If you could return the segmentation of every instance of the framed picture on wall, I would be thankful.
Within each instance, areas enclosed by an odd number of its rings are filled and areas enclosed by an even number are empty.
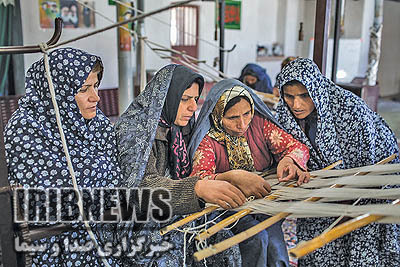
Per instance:
[[[41,28],[54,28],[54,19],[59,16],[63,21],[63,28],[94,28],[95,26],[94,5],[94,1],[85,1],[83,6],[78,2],[74,0],[39,0],[40,24]]]
[[[241,1],[239,0],[225,0],[225,21],[224,21],[226,30],[227,29],[231,29],[240,30],[241,24]],[[216,5],[216,25],[219,25],[219,7],[220,6]]]

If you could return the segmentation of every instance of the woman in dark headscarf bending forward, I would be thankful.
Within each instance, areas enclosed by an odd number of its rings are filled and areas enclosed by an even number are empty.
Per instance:
[[[177,231],[173,231],[164,236],[160,235],[159,230],[177,220],[182,219],[182,215],[200,211],[204,206],[203,200],[210,203],[228,203],[235,207],[244,203],[245,197],[238,188],[224,181],[203,181],[197,176],[190,176],[192,164],[187,149],[194,122],[194,114],[197,108],[197,101],[203,88],[204,82],[203,77],[184,66],[171,64],[161,68],[146,86],[145,90],[136,98],[120,118],[116,125],[118,141],[119,156],[124,177],[124,183],[125,187],[154,188],[161,188],[168,189],[171,195],[170,203],[173,217],[165,223],[153,221],[139,225],[136,238],[144,238],[143,250],[126,263],[132,266],[196,266],[204,266],[203,262],[195,263],[193,256],[195,250],[193,242],[186,242],[184,233]],[[207,259],[207,266],[241,266],[241,260],[238,248],[236,246],[218,255]],[[171,247],[166,251],[148,256],[150,247],[162,244]],[[223,231],[210,242],[218,242],[232,235],[230,231]]]

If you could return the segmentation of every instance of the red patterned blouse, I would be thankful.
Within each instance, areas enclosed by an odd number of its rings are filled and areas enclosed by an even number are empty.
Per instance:
[[[248,129],[245,134],[254,162],[254,166],[257,171],[261,171],[269,168],[281,160],[283,157],[288,156],[295,161],[298,166],[303,170],[307,169],[306,165],[309,158],[309,151],[307,147],[295,139],[289,134],[267,119],[265,119],[256,113]],[[201,142],[195,153],[193,161],[193,169],[190,176],[200,176],[201,179],[214,179],[217,174],[225,172],[229,170],[229,165],[228,156],[224,144],[219,142],[207,135],[206,135]]]

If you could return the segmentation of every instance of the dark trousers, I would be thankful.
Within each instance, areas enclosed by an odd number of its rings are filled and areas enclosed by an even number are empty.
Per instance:
[[[241,254],[243,266],[249,267],[253,266],[258,267],[289,267],[289,261],[288,254],[281,226],[283,221],[280,221],[239,244],[239,247]],[[250,228],[251,227],[269,218],[270,216],[258,214],[247,215],[239,220],[238,222],[231,230],[235,235]],[[230,216],[234,212],[227,212],[226,217]]]

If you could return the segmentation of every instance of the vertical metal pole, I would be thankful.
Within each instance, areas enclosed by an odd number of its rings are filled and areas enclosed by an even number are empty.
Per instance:
[[[225,20],[225,0],[219,0],[219,15],[220,35],[220,40],[219,63],[219,70],[222,72],[224,72],[224,40]],[[221,74],[220,77],[223,77]]]
[[[335,19],[334,40],[333,53],[332,60],[332,64],[331,79],[335,84],[336,82],[336,76],[338,63],[339,47],[339,46],[341,27],[342,1],[344,0],[336,0],[335,15]]]
[[[129,32],[118,27],[118,68],[119,88],[118,92],[119,98],[119,113],[122,114],[133,100],[134,96],[133,91],[133,85],[131,51],[132,42],[131,37]],[[123,21],[124,17],[130,10],[122,5],[117,5],[117,15],[118,21]],[[129,3],[129,1],[124,0],[121,2]],[[129,27],[127,23],[123,26]]]
[[[144,51],[143,42],[141,39],[136,45],[136,65],[135,86],[135,91],[134,89],[135,96],[139,95],[141,90],[140,86],[142,78],[142,76],[146,74],[145,73],[141,73],[142,71],[142,58],[144,58]],[[143,19],[141,19],[137,21],[136,30],[138,36],[142,38],[144,31],[144,23]],[[144,10],[144,0],[137,0],[137,8],[138,10],[143,12]]]
[[[378,68],[380,58],[381,50],[381,41],[383,17],[383,0],[375,0],[375,6],[374,19],[373,24],[370,30],[370,43],[368,55],[367,82],[369,86],[373,86],[377,84],[377,80]]]
[[[316,9],[315,29],[314,38],[314,48],[313,59],[320,69],[322,74],[325,75],[326,73],[326,65],[327,51],[329,28],[330,12],[331,4],[331,0],[317,0]]]
[[[24,81],[25,83],[24,59],[24,55],[20,54],[14,54],[10,57],[12,57],[13,69],[14,79],[15,95],[25,94],[25,86]],[[14,8],[13,24],[13,28],[12,41],[13,45],[23,45],[22,23],[21,20],[21,5],[20,0],[16,0]]]

